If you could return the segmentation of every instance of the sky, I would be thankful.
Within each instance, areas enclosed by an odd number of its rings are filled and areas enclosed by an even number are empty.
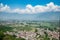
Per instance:
[[[21,14],[26,13],[27,13],[31,14],[32,12],[32,14],[35,13],[50,12],[52,11],[56,12],[56,11],[60,12],[60,3],[59,5],[60,1],[60,0],[0,0],[0,12],[4,12],[13,13],[23,13]]]
[[[58,18],[59,19],[60,15],[59,14],[60,14],[60,0],[0,0],[0,18],[2,18],[2,15],[1,12],[3,12],[3,15],[5,15],[6,16],[7,14],[6,13],[17,13],[17,14],[38,14],[38,15],[36,15],[36,19],[37,17],[39,15],[40,16],[39,18],[41,17],[41,19],[48,19],[50,17],[52,19],[54,18],[54,19],[57,19]],[[31,17],[33,20],[35,16],[34,17],[32,16],[32,17],[30,16],[28,18]],[[42,17],[41,17],[41,13],[43,13]],[[52,14],[52,12],[55,12]],[[52,16],[49,16],[49,15],[52,15]],[[45,16],[47,16],[47,17],[45,18]],[[25,16],[22,18],[23,19]],[[47,15],[46,13],[48,13]],[[11,18],[13,18],[12,16]],[[26,16],[27,19],[27,16]],[[49,13],[49,12],[51,12]],[[42,18],[42,17],[44,17]],[[39,14],[38,14],[39,13]],[[50,13],[51,13],[51,14]],[[45,14],[46,14],[46,15]],[[45,15],[45,16],[44,16]],[[15,17],[15,16],[14,16]],[[49,16],[49,17],[48,16]]]
[[[39,5],[46,5],[48,3],[52,2],[57,5],[60,5],[60,0],[0,0],[0,3],[6,4],[12,7],[14,6],[12,5],[19,7],[24,7],[28,4],[31,4],[32,6]]]

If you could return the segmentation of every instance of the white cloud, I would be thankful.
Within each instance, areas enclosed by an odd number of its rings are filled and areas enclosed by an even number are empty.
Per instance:
[[[29,13],[27,14],[33,13],[37,13],[48,12],[55,11],[53,12],[59,11],[60,13],[60,6],[56,5],[52,2],[49,3],[44,6],[40,5],[37,5],[33,7],[33,6],[29,4],[28,6],[27,4],[25,9],[15,8],[17,9],[12,9],[7,5],[3,5],[1,2],[0,7],[0,12],[4,12],[15,13]]]
[[[4,6],[1,2],[0,7],[0,12],[3,11],[1,12],[6,11],[10,11],[10,7],[6,5]]]

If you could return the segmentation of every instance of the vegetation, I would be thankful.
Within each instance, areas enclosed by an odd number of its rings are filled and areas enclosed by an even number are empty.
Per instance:
[[[12,35],[4,34],[4,32],[2,31],[0,31],[0,40],[24,40],[26,39],[19,37],[21,38],[16,38],[16,37]]]
[[[4,34],[4,32],[10,31],[9,32],[17,32],[17,31],[28,31],[28,32],[31,32],[33,29],[35,34],[36,33],[36,36],[35,37],[37,40],[50,40],[49,36],[50,37],[46,31],[48,29],[49,31],[53,32],[53,31],[57,31],[58,32],[58,28],[59,28],[58,22],[40,22],[40,21],[39,22],[36,22],[34,21],[32,22],[30,21],[29,22],[27,21],[27,22],[12,22],[11,24],[10,22],[7,23],[6,22],[2,22],[0,23],[0,40],[25,40],[24,38],[20,37],[19,38],[16,38],[16,36],[15,35],[8,35],[8,34]],[[42,35],[40,35],[38,32],[40,31],[37,28],[39,28],[39,29],[45,29],[43,30],[44,31],[44,35],[42,36]],[[58,40],[56,38],[52,38],[52,40]],[[16,29],[16,31],[12,29]],[[9,24],[8,23],[9,23]]]

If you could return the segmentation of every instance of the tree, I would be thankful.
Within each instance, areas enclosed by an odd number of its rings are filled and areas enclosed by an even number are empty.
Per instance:
[[[46,40],[50,40],[49,36],[48,36],[47,32],[44,32],[45,35],[43,39]]]
[[[4,31],[0,31],[0,40],[3,40],[4,35],[5,36],[3,32]]]
[[[24,40],[26,39],[19,37],[21,38],[16,38],[16,37],[11,35],[7,35],[2,39],[5,40]]]

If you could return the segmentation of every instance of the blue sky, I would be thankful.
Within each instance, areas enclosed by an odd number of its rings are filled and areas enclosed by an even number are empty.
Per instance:
[[[54,2],[54,4],[59,5],[60,5],[60,0],[0,0],[0,3],[6,4],[10,6],[12,7],[10,8],[16,8],[17,7],[24,8],[27,4],[31,4],[32,6],[39,5],[46,5],[47,3]]]
[[[44,19],[44,20],[46,19],[47,20],[47,19],[53,19],[53,20],[59,19],[60,16],[60,0],[0,0],[0,17],[2,19],[2,18],[5,19],[5,18],[8,19],[10,15],[11,16],[12,14],[11,13],[17,13],[18,15],[17,16],[14,16],[15,14],[13,14],[13,16],[11,17],[13,19],[13,18],[18,18],[19,19],[19,18],[22,18],[23,19],[25,18],[25,19],[37,19],[38,18],[38,19],[41,19],[41,20]],[[22,16],[18,14],[30,14],[25,16]],[[30,15],[31,13],[32,15]],[[3,15],[5,15],[4,17]],[[8,18],[6,18],[7,16]],[[10,14],[8,15],[8,14]],[[33,15],[33,14],[35,14]],[[37,14],[37,15],[36,15]],[[19,16],[18,15],[19,15]]]
[[[59,11],[60,13],[59,9],[60,11],[60,3],[59,5],[60,1],[60,0],[0,0],[0,4],[1,8],[0,6],[0,12],[4,12],[15,13],[35,13],[48,12],[55,11],[53,12]]]

